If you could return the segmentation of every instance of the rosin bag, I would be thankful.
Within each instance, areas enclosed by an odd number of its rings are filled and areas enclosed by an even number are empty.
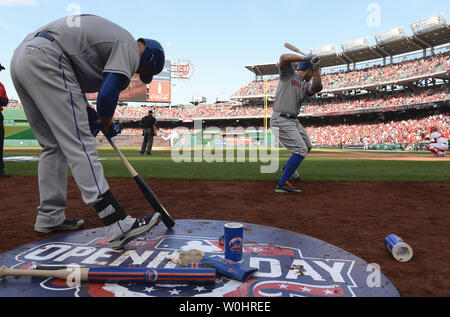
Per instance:
[[[211,259],[213,258],[205,258],[201,261],[202,265],[207,265],[210,263],[214,269],[215,268],[217,273],[240,281],[245,282],[257,271],[257,269],[225,259],[219,258]]]

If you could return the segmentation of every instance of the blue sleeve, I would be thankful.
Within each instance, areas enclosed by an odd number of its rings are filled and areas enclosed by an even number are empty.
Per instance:
[[[97,99],[97,111],[99,115],[104,118],[112,118],[115,112],[119,98],[120,92],[127,87],[129,83],[129,79],[124,75],[113,73],[107,73],[100,87]]]

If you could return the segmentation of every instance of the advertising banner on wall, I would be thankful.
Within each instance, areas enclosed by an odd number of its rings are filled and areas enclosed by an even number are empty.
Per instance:
[[[172,77],[171,70],[171,62],[170,60],[166,60],[165,63],[165,65],[161,73],[154,75],[153,80],[154,81],[171,81],[171,75]]]
[[[169,81],[154,81],[150,83],[149,88],[149,97],[148,101],[153,102],[171,103],[171,82]]]

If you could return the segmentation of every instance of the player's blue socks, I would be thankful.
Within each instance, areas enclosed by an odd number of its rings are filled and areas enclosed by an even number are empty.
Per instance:
[[[279,182],[280,186],[284,185],[288,181],[295,171],[300,165],[304,159],[305,158],[297,154],[292,154],[292,155],[287,162],[286,166],[285,167],[284,172]]]

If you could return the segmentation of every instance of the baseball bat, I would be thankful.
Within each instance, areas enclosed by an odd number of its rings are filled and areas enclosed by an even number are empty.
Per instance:
[[[214,268],[199,268],[195,269],[185,268],[173,268],[169,269],[149,268],[123,268],[117,267],[106,268],[67,267],[66,269],[46,270],[11,269],[3,265],[0,269],[0,278],[7,276],[27,276],[34,277],[55,278],[63,280],[72,280],[76,277],[77,280],[81,282],[106,283],[129,283],[133,282],[138,283],[171,282],[177,282],[184,283],[188,282],[197,283],[214,283],[216,274]]]
[[[112,139],[107,138],[109,142],[123,163],[129,171],[141,191],[146,199],[151,205],[155,211],[161,214],[161,219],[166,226],[170,229],[176,224],[173,218],[165,208],[155,194],[150,188],[145,181],[136,171],[131,165]]]
[[[306,58],[308,55],[296,47],[289,43],[285,43],[284,46],[289,49],[300,54],[305,56]]]

